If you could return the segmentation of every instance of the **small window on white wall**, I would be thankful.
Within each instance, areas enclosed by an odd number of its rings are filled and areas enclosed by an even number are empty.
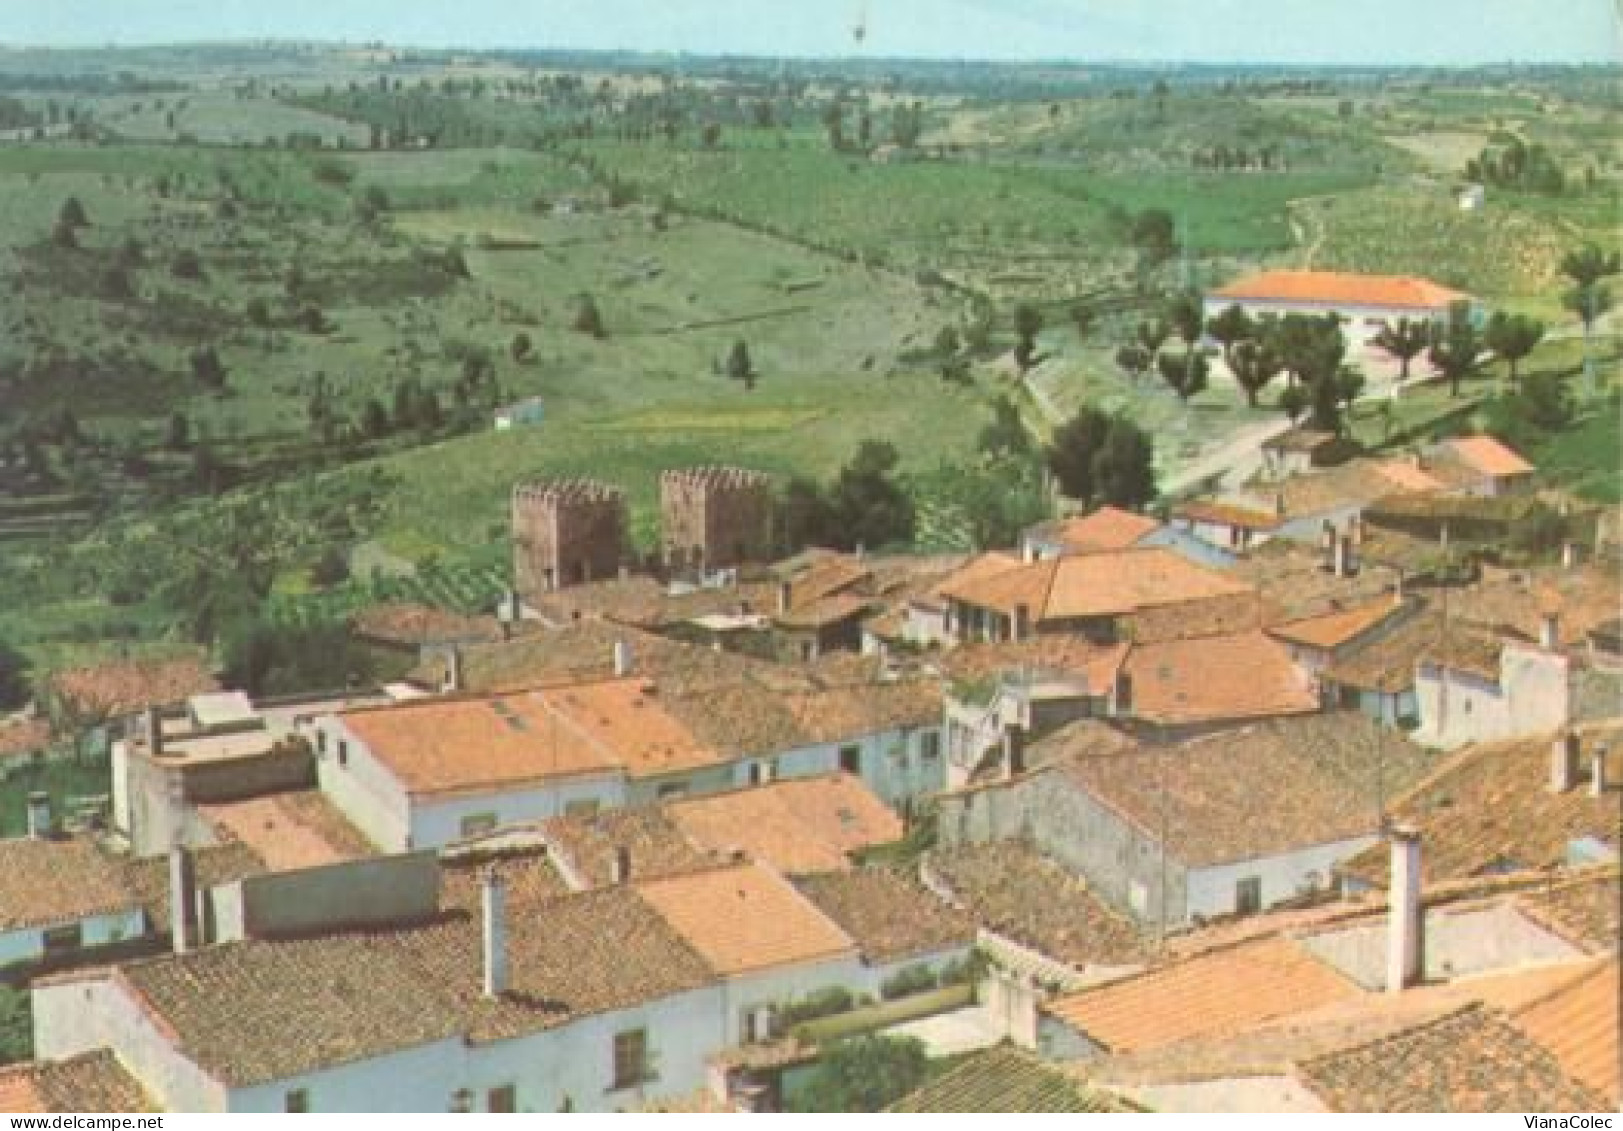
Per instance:
[[[1135,914],[1142,916],[1146,914],[1148,909],[1148,895],[1146,886],[1141,882],[1134,880],[1128,883],[1128,902],[1130,910]]]

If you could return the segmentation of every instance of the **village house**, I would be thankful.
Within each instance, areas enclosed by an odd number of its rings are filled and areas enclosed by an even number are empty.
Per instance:
[[[777,1008],[835,985],[871,993],[922,952],[869,952],[785,878],[747,862],[565,895],[512,895],[495,872],[482,879],[477,913],[439,910],[435,867],[422,874],[429,883],[377,883],[348,865],[289,877],[277,891],[238,889],[232,897],[255,908],[224,941],[117,967],[42,979],[34,987],[35,1048],[43,1064],[106,1051],[166,1110],[201,1111],[531,1111],[622,1110],[697,1092],[707,1082],[707,1058],[720,1050],[774,1035]],[[922,954],[961,962],[971,937],[948,922]],[[883,945],[890,945],[859,899],[826,898]],[[366,886],[371,926],[355,930],[352,899]],[[380,866],[419,873],[413,857]]]
[[[1208,292],[1204,300],[1204,317],[1209,320],[1235,304],[1253,318],[1297,314],[1316,316],[1334,314],[1342,318],[1342,331],[1354,348],[1364,348],[1382,329],[1403,319],[1441,325],[1461,306],[1476,315],[1476,301],[1470,295],[1419,277],[1371,275],[1323,271],[1281,269],[1261,272]]]
[[[1536,479],[1536,468],[1521,455],[1494,437],[1486,435],[1473,435],[1444,441],[1432,452],[1444,466],[1454,465],[1451,471],[1458,488],[1472,494],[1493,497],[1526,493],[1532,490]]]
[[[27,1062],[0,1067],[0,1110],[17,1114],[44,1114],[74,1111],[137,1113],[157,1111],[152,1099],[110,1052],[99,1051],[48,1063]]]
[[[1458,624],[1445,626],[1442,638],[1419,656],[1414,682],[1418,724],[1413,736],[1417,742],[1449,749],[1465,744],[1548,732],[1566,725],[1572,718],[1572,664],[1561,650],[1557,614],[1551,613],[1536,645],[1507,639],[1495,633]]]
[[[939,588],[947,603],[946,633],[953,641],[1019,641],[1033,634],[1061,632],[1081,634],[1103,642],[1115,640],[1139,621],[1154,616],[1179,620],[1191,634],[1208,624],[1207,631],[1220,631],[1222,625],[1256,623],[1255,592],[1221,573],[1197,565],[1168,549],[1153,547],[1061,557],[1027,563],[1001,555],[970,564]]]
[[[1162,931],[1214,916],[1249,914],[1330,886],[1333,867],[1377,840],[1383,801],[1416,779],[1428,763],[1420,750],[1357,716],[1317,714],[1211,733],[1173,745],[1154,741],[1123,741],[1094,722],[1074,724],[1031,748],[1040,769],[941,796],[938,834],[945,844],[1023,838],[1081,875],[1109,904]]]
[[[500,407],[493,412],[493,429],[498,432],[511,430],[515,428],[540,424],[545,420],[545,399],[536,395]]]

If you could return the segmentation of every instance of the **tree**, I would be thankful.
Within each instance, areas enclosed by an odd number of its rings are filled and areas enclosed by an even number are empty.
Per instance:
[[[1136,331],[1138,341],[1148,353],[1152,362],[1172,332],[1170,327],[1164,319],[1156,318],[1152,320],[1139,322]]]
[[[1289,386],[1282,391],[1278,399],[1278,406],[1293,424],[1307,411],[1310,399],[1308,390],[1299,384]]]
[[[1525,315],[1513,315],[1500,311],[1493,314],[1487,323],[1484,338],[1486,346],[1507,362],[1511,384],[1517,383],[1519,362],[1528,356],[1544,337],[1545,328],[1542,322]]]
[[[1427,353],[1428,361],[1437,372],[1448,381],[1451,397],[1458,397],[1461,381],[1476,371],[1482,347],[1481,338],[1467,316],[1457,312],[1449,321],[1445,329],[1436,335]]]
[[[1222,347],[1225,364],[1232,370],[1234,366],[1234,349],[1240,342],[1251,340],[1257,333],[1257,324],[1238,303],[1231,305],[1207,321],[1206,327],[1208,332]]]
[[[807,546],[829,544],[835,524],[832,506],[817,484],[809,479],[797,476],[790,479],[775,507],[776,512],[773,527],[779,534],[781,541],[779,549],[787,554],[795,553]]]
[[[1567,252],[1560,264],[1560,271],[1574,282],[1574,289],[1563,296],[1563,305],[1578,315],[1582,323],[1584,336],[1584,363],[1586,374],[1592,370],[1591,337],[1595,321],[1611,307],[1612,297],[1603,280],[1620,272],[1620,258],[1617,250],[1605,251],[1591,242],[1580,249]]]
[[[514,335],[510,344],[509,351],[510,355],[515,362],[523,363],[533,355],[533,343],[527,332],[520,331]]]
[[[934,352],[943,357],[954,357],[962,347],[959,333],[952,325],[944,326],[937,332],[933,345]]]
[[[183,249],[174,255],[171,261],[171,273],[177,278],[192,280],[200,280],[204,275],[201,259],[195,251],[190,249]]]
[[[880,1035],[861,1036],[840,1042],[824,1052],[814,1073],[794,1102],[796,1110],[804,1112],[880,1112],[920,1086],[928,1077],[929,1065],[925,1047],[917,1038]]]
[[[899,456],[893,445],[885,441],[869,440],[862,443],[849,463],[840,470],[830,492],[833,517],[838,526],[831,544],[843,549],[852,549],[858,546],[873,548],[890,544],[910,541],[913,535],[915,516],[912,502],[890,476],[899,462]]]
[[[31,1012],[31,995],[27,987],[16,988],[0,983],[0,1066],[30,1060],[33,1056],[33,1026]]]
[[[1072,306],[1070,310],[1071,319],[1079,337],[1086,338],[1095,323],[1095,315],[1089,307],[1078,302]]]
[[[11,709],[24,705],[30,696],[28,673],[30,665],[26,657],[3,640],[0,640],[0,709]]]
[[[375,439],[387,436],[390,427],[388,413],[381,401],[374,397],[369,399],[363,407],[361,418],[361,429],[366,436]]]
[[[390,200],[385,190],[376,184],[367,186],[356,200],[355,207],[356,215],[363,223],[370,224],[376,221],[390,209]]]
[[[60,207],[57,220],[58,224],[64,225],[74,228],[88,227],[90,223],[82,202],[75,196],[69,196]]]
[[[203,346],[191,352],[189,361],[193,376],[198,383],[206,388],[217,391],[224,389],[226,384],[226,372],[216,350],[211,346]]]
[[[1085,404],[1071,419],[1055,429],[1045,455],[1045,461],[1065,495],[1087,504],[1093,501],[1097,492],[1094,459],[1103,450],[1112,424],[1112,418],[1103,411]]]
[[[1093,472],[1097,497],[1100,503],[1129,508],[1138,508],[1152,501],[1157,493],[1154,470],[1153,444],[1148,434],[1123,415],[1113,420],[1102,449],[1095,457]]]
[[[721,136],[721,126],[714,122],[707,122],[701,129],[701,141],[705,149],[715,149],[719,143]]]
[[[992,419],[981,431],[978,442],[978,450],[993,457],[1028,454],[1031,449],[1031,439],[1020,416],[1018,408],[1009,397],[1000,395],[992,404]]]
[[[1132,222],[1129,234],[1130,242],[1139,252],[1146,265],[1153,267],[1167,261],[1177,250],[1175,218],[1166,209],[1152,208],[1139,213]]]
[[[605,334],[602,318],[594,299],[591,295],[587,294],[579,297],[571,326],[578,332],[585,333],[597,338],[603,338]]]
[[[344,554],[337,547],[328,547],[311,567],[309,576],[312,583],[321,588],[330,588],[347,580],[350,575],[349,564]]]
[[[1367,383],[1365,375],[1359,367],[1352,365],[1342,365],[1337,371],[1334,378],[1336,394],[1344,410],[1350,411],[1357,399],[1363,392]]]
[[[1408,381],[1411,361],[1427,349],[1431,338],[1431,327],[1426,321],[1401,318],[1395,324],[1385,324],[1371,340],[1372,344],[1400,362],[1400,380]]]
[[[248,300],[245,306],[245,316],[248,322],[255,327],[263,329],[269,327],[271,322],[271,316],[268,303],[263,297],[255,297]]]
[[[1201,353],[1191,350],[1181,356],[1166,354],[1160,355],[1157,360],[1159,371],[1163,379],[1185,405],[1194,396],[1206,388],[1209,366],[1206,357]]]
[[[1203,321],[1200,303],[1197,297],[1185,293],[1175,297],[1167,307],[1167,321],[1189,350],[1199,342],[1203,326]]]
[[[189,420],[185,413],[176,410],[170,417],[167,430],[166,445],[171,450],[180,451],[185,449],[188,445],[190,433],[190,425]]]
[[[1128,344],[1120,347],[1115,354],[1115,362],[1120,368],[1136,381],[1148,370],[1151,364],[1151,352],[1140,345]]]
[[[1036,337],[1043,327],[1043,316],[1038,308],[1029,304],[1019,304],[1013,312],[1013,322],[1017,340],[1015,354],[1017,362],[1022,370],[1028,368],[1034,358]]]
[[[742,382],[747,389],[753,389],[756,375],[746,342],[740,338],[733,343],[724,362],[724,373],[730,379]]]
[[[51,242],[54,246],[65,249],[75,249],[79,246],[76,228],[72,225],[58,221],[53,227],[51,235]]]
[[[1259,394],[1282,371],[1282,363],[1270,342],[1249,340],[1237,341],[1229,361],[1229,367],[1237,382],[1246,394],[1249,406],[1256,407]]]

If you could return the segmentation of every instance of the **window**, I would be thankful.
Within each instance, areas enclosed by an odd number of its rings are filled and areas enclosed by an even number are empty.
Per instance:
[[[341,766],[347,766],[349,753],[347,740],[338,740],[337,747],[338,764]]]
[[[327,751],[328,738],[327,734],[324,730],[318,729],[316,736],[316,742],[318,754],[325,755]]]
[[[613,1041],[613,1080],[612,1089],[617,1090],[635,1086],[648,1079],[647,1064],[647,1035],[645,1029],[637,1029],[616,1034]]]
[[[933,761],[939,757],[941,748],[941,739],[940,732],[935,730],[925,730],[920,737],[920,745],[921,757],[927,761]]]
[[[487,1090],[487,1111],[491,1113],[513,1113],[517,1112],[516,1099],[516,1085],[503,1085]]]
[[[82,925],[77,923],[46,929],[43,933],[43,949],[46,956],[67,954],[80,950],[83,944]]]
[[[742,1010],[741,1040],[746,1044],[770,1041],[773,1036],[773,1028],[774,1010],[769,1006],[754,1006]]]
[[[496,814],[487,812],[464,816],[460,822],[460,835],[464,838],[486,834],[494,830],[497,824]]]
[[[1250,877],[1236,882],[1235,913],[1241,915],[1255,914],[1261,910],[1261,882],[1259,877]]]
[[[689,791],[689,783],[685,781],[662,783],[657,790],[657,797],[662,800],[686,796]]]
[[[861,775],[861,747],[856,745],[842,746],[839,750],[839,765],[841,770],[852,775]]]
[[[291,1113],[306,1113],[310,1111],[308,1088],[292,1089],[284,1094],[284,1112]]]

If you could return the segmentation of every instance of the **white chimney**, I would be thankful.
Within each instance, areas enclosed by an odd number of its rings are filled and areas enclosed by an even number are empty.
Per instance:
[[[463,689],[463,670],[461,650],[456,646],[451,646],[446,653],[446,670],[444,686],[443,690],[449,693],[460,693]]]
[[[780,615],[787,614],[792,606],[792,589],[790,581],[781,581],[778,586],[777,610]]]
[[[1591,779],[1590,792],[1592,797],[1599,798],[1603,796],[1607,787],[1607,765],[1609,750],[1603,744],[1594,751],[1591,762]]]
[[[1406,598],[1406,588],[1405,577],[1402,571],[1397,571],[1394,589],[1393,593],[1394,605],[1401,607],[1404,603]]]
[[[1553,739],[1551,754],[1551,774],[1549,788],[1553,793],[1564,793],[1570,790],[1576,785],[1579,769],[1580,742],[1577,735],[1569,731]]]
[[[1010,639],[1017,642],[1028,638],[1031,632],[1030,621],[1030,607],[1025,604],[1017,604],[1014,608],[1011,620],[1011,628]]]
[[[1391,831],[1391,872],[1389,886],[1389,934],[1387,992],[1396,994],[1419,981],[1422,972],[1421,849],[1419,833],[1414,829],[1396,828]]]
[[[632,868],[632,861],[630,849],[624,845],[615,847],[611,864],[611,883],[617,886],[626,884],[630,881]]]
[[[1360,514],[1354,514],[1349,521],[1349,533],[1354,547],[1361,547],[1364,540],[1364,522]]]
[[[169,854],[169,886],[172,948],[174,953],[183,954],[195,948],[198,942],[196,930],[196,882],[193,858],[188,848],[179,843],[171,847]]]
[[[492,867],[481,874],[482,904],[483,995],[488,998],[498,998],[508,990],[508,970],[505,931],[505,886],[499,874]]]
[[[1560,620],[1559,613],[1554,611],[1547,611],[1542,614],[1540,620],[1540,647],[1547,651],[1557,651],[1560,647]]]
[[[1001,738],[1004,774],[1006,778],[1013,778],[1023,773],[1025,769],[1025,739],[1024,728],[1015,722],[1004,727]]]
[[[1573,569],[1577,563],[1578,547],[1574,541],[1564,541],[1562,547],[1561,564],[1564,569]]]
[[[1338,542],[1333,523],[1327,519],[1323,522],[1321,530],[1321,546],[1323,557],[1323,567],[1326,571],[1337,572],[1336,557]]]
[[[630,676],[633,662],[631,646],[628,641],[621,639],[615,641],[613,647],[613,668],[614,674],[618,679]]]
[[[1343,534],[1335,542],[1335,555],[1334,572],[1337,577],[1346,578],[1352,576],[1354,565],[1353,543],[1351,535]]]
[[[27,794],[26,823],[28,836],[33,839],[46,839],[53,833],[50,794],[44,791],[32,791]]]

